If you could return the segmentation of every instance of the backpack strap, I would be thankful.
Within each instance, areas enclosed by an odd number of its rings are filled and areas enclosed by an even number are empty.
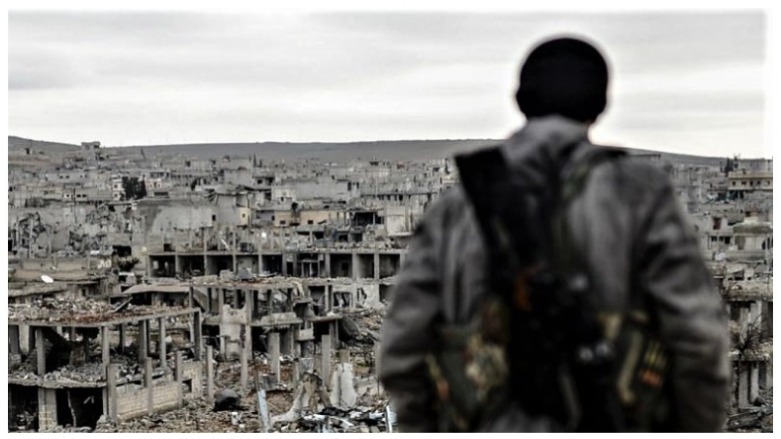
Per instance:
[[[510,290],[515,281],[513,274],[518,272],[524,267],[532,264],[537,255],[529,250],[539,248],[538,235],[528,232],[536,228],[536,222],[529,217],[529,207],[523,189],[519,184],[514,171],[506,160],[500,144],[470,153],[457,155],[455,159],[459,172],[461,183],[467,198],[472,205],[488,254],[488,261],[503,261],[502,264],[489,263],[488,268],[490,272],[491,292],[498,293]],[[517,249],[527,249],[519,253]]]
[[[555,417],[573,431],[579,425],[582,412],[573,377],[567,363],[569,342],[578,343],[562,328],[554,335],[548,331],[550,325],[561,326],[560,317],[552,318],[546,314],[550,310],[562,308],[561,298],[571,298],[553,292],[561,289],[559,281],[569,282],[572,273],[584,274],[580,252],[576,249],[569,230],[566,213],[573,200],[579,195],[588,183],[588,177],[596,167],[625,155],[623,151],[614,148],[590,147],[583,152],[574,143],[563,149],[571,154],[577,154],[562,167],[557,163],[551,163],[548,170],[548,187],[543,190],[524,185],[518,174],[523,171],[512,168],[506,161],[500,145],[456,157],[463,188],[472,205],[486,245],[490,284],[489,301],[499,299],[512,309],[524,314],[524,318],[511,318],[511,333],[521,337],[534,346],[540,345],[540,361],[551,361],[552,368],[545,372],[552,382],[546,392],[558,394],[549,398],[547,404],[538,404],[556,411]],[[507,348],[512,368],[513,358],[526,358],[527,366],[521,366],[522,370],[534,373],[537,369],[528,358],[537,348],[509,343]],[[582,322],[568,322],[566,326],[581,327],[594,326],[591,318],[586,315]],[[577,301],[589,308],[588,297],[576,297]],[[540,339],[547,337],[552,341],[547,348],[543,348]],[[549,270],[538,276],[540,266]],[[529,329],[532,319],[541,325],[531,324],[535,329]],[[535,376],[522,379],[549,379]]]
[[[592,171],[604,163],[612,162],[627,155],[625,151],[617,148],[598,146],[594,146],[589,148],[581,155],[565,166],[558,177],[559,191],[554,197],[554,205],[551,218],[550,243],[548,259],[552,265],[556,266],[565,273],[584,268],[581,251],[575,247],[567,221],[567,211],[573,201],[586,187]]]

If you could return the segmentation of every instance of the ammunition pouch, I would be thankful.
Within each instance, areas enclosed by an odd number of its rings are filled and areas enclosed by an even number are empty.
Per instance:
[[[498,301],[491,297],[486,299],[479,314],[467,325],[447,325],[439,328],[440,349],[427,357],[428,368],[435,387],[438,401],[439,431],[474,431],[480,423],[489,419],[501,409],[508,398],[507,380],[509,372],[506,354],[507,320],[508,316],[506,310]]]
[[[624,431],[658,431],[665,428],[671,417],[670,402],[667,396],[667,379],[670,369],[669,354],[650,327],[647,316],[641,312],[631,312],[626,315],[622,329],[615,342],[618,355],[617,367],[614,381],[616,396],[621,406],[625,421]]]

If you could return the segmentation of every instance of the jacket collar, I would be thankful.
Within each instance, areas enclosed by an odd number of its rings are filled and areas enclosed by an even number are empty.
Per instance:
[[[530,119],[523,128],[512,135],[505,143],[504,151],[507,159],[512,163],[543,160],[547,162],[559,160],[569,147],[584,142],[588,143],[588,125],[559,115],[553,115]]]

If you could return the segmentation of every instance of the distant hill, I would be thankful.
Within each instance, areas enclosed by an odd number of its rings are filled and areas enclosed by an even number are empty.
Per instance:
[[[158,145],[138,147],[126,147],[130,149],[141,148],[148,157],[160,154],[185,156],[203,158],[219,158],[226,155],[249,156],[255,155],[258,159],[277,160],[292,160],[308,158],[334,162],[344,162],[357,159],[366,160],[412,161],[421,160],[439,159],[451,156],[457,152],[473,149],[496,143],[492,140],[471,139],[469,140],[419,140],[334,143],[285,143],[281,142],[167,145]]]
[[[71,151],[82,149],[79,145],[28,139],[15,136],[8,136],[8,146],[9,152],[17,152],[22,151],[26,148],[29,148],[34,151],[39,151],[54,152],[58,151],[62,152]]]
[[[469,139],[465,140],[416,140],[328,143],[323,142],[303,143],[270,142],[238,143],[184,144],[117,147],[108,148],[111,156],[138,155],[142,151],[147,158],[158,156],[174,156],[207,159],[217,159],[224,156],[255,156],[259,159],[276,161],[283,160],[313,159],[332,162],[345,162],[358,159],[363,160],[414,161],[438,159],[450,157],[457,153],[472,150],[501,142],[493,139]],[[709,157],[681,154],[661,153],[656,151],[626,148],[631,154],[660,154],[663,161],[703,166],[717,166],[724,162],[724,157]],[[60,151],[79,150],[80,146],[61,143],[32,140],[9,136],[9,151],[22,149],[31,146],[36,150],[45,149],[51,152]]]
[[[226,155],[245,156],[255,155],[258,159],[277,160],[293,160],[309,158],[335,162],[343,162],[358,159],[366,160],[413,161],[448,158],[455,154],[499,143],[497,139],[471,139],[467,140],[419,140],[331,143],[284,143],[280,142],[159,145],[122,147],[130,154],[137,154],[141,149],[148,158],[157,155],[177,155],[189,157],[208,158],[216,159]],[[662,160],[674,163],[682,163],[699,166],[718,166],[723,163],[725,157],[712,157],[667,153],[649,150],[625,148],[630,154],[660,154]]]

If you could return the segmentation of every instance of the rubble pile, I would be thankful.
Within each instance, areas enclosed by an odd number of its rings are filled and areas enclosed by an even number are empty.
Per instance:
[[[284,425],[275,425],[275,431],[282,432],[306,432],[329,433],[361,433],[392,432],[393,426],[388,427],[388,418],[393,425],[395,421],[394,414],[388,410],[387,406],[379,405],[376,407],[357,407],[353,409],[346,410],[333,407],[327,407],[317,413],[307,414],[295,421]]]
[[[83,383],[86,382],[95,382],[102,381],[102,375],[103,371],[100,363],[85,363],[78,366],[66,365],[59,369],[49,373],[44,376],[44,380],[49,381],[66,381]]]
[[[762,393],[760,397],[755,400],[754,407],[741,409],[738,413],[729,415],[725,431],[730,432],[773,432],[773,396],[772,387],[767,391]]]
[[[147,433],[172,433],[195,432],[212,433],[235,432],[256,432],[259,428],[259,421],[256,411],[213,411],[213,406],[204,400],[187,401],[183,408],[153,415],[149,415],[125,421],[118,426],[106,420],[98,423],[95,432],[105,433],[114,432]]]
[[[358,310],[344,313],[339,325],[340,333],[340,339],[344,342],[353,345],[363,346],[368,344],[372,344],[380,339],[380,331],[384,315],[384,311],[373,309],[360,309]]]
[[[128,304],[119,311],[115,306],[107,302],[86,299],[82,300],[72,300],[60,297],[49,297],[33,301],[31,304],[9,304],[9,321],[45,321],[55,323],[95,323],[105,321],[108,316],[120,318],[122,317],[143,316],[159,310],[152,307]],[[183,310],[187,308],[169,306],[166,310],[175,311]]]

